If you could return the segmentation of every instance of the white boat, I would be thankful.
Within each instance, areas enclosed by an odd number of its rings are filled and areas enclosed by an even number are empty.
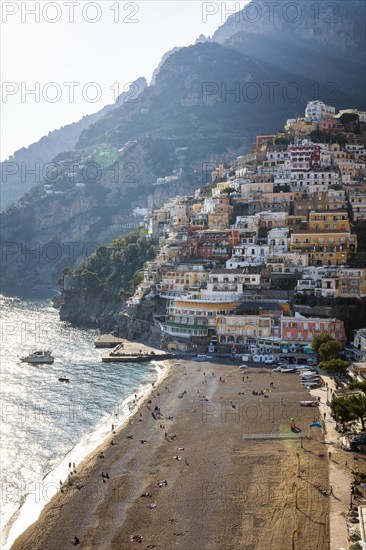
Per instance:
[[[52,356],[50,351],[35,351],[27,356],[20,359],[23,363],[24,362],[35,364],[52,364],[54,361],[54,357]]]

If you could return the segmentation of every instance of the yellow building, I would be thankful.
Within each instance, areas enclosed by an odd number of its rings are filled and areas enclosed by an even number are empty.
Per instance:
[[[228,316],[218,315],[216,318],[216,330],[219,343],[226,344],[243,344],[256,342],[258,338],[270,338],[272,333],[272,326],[274,322],[273,318],[269,316],[251,315],[232,315]]]
[[[186,269],[178,267],[176,270],[169,269],[165,270],[161,270],[161,280],[156,285],[158,292],[177,292],[198,290],[205,284],[208,278],[208,272],[203,270]]]
[[[322,278],[321,282],[322,286],[318,294],[321,293],[321,296],[327,298],[355,298],[360,299],[366,297],[366,269],[347,268],[343,268]]]
[[[350,224],[347,211],[345,210],[324,210],[322,211],[313,211],[309,213],[309,222],[308,226],[309,230],[313,231],[322,230],[322,231],[329,230],[334,230],[350,232]]]
[[[221,203],[216,205],[213,213],[208,213],[208,229],[225,229],[229,227],[230,218],[233,208],[230,204]]]
[[[227,315],[234,310],[238,306],[239,302],[230,300],[214,301],[204,300],[193,298],[185,298],[181,297],[170,301],[167,310],[167,318],[162,324],[163,331],[171,336],[176,336],[185,338],[196,337],[203,337],[216,333],[216,324],[215,320],[218,315]]]
[[[348,231],[336,230],[315,230],[295,231],[291,234],[289,248],[290,252],[298,252],[302,254],[308,254],[309,261],[309,265],[337,265],[347,263],[350,254],[357,251],[357,239],[356,235],[352,234]]]

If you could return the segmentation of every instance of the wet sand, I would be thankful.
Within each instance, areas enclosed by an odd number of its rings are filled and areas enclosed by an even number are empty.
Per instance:
[[[317,408],[301,408],[298,401],[312,399],[307,390],[300,385],[298,374],[273,373],[263,368],[239,370],[237,366],[180,361],[175,363],[148,401],[142,403],[128,424],[112,436],[116,445],[104,444],[104,458],[99,458],[100,448],[79,466],[71,487],[67,486],[44,509],[38,521],[27,529],[11,547],[15,550],[56,550],[70,549],[75,535],[80,539],[79,549],[120,550],[131,547],[130,534],[142,535],[141,548],[193,550],[292,550],[329,549],[329,504],[328,461],[322,430],[308,426],[319,414]],[[295,440],[291,436],[290,417],[295,417],[303,437]],[[152,412],[156,406],[160,408],[163,419],[153,419]],[[267,390],[264,396],[252,395],[252,391]],[[101,478],[102,471],[109,474],[109,479]],[[168,483],[159,488],[156,484],[163,480]],[[79,491],[76,482],[84,486]]]

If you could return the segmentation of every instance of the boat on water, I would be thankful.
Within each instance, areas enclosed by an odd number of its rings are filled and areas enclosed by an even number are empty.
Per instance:
[[[23,362],[25,362],[33,364],[51,364],[54,362],[54,358],[51,353],[50,351],[36,351],[20,359]]]
[[[66,376],[64,375],[60,377],[59,376],[58,381],[65,383],[69,383],[70,381],[70,379]]]

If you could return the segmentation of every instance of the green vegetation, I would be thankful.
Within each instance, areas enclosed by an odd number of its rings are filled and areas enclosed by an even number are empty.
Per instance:
[[[323,361],[318,364],[318,367],[326,372],[330,375],[333,376],[339,374],[346,374],[349,365],[348,361],[343,360],[339,358],[333,358],[327,361]]]
[[[345,374],[347,371],[349,365],[348,361],[342,360],[340,357],[340,353],[343,345],[327,333],[323,333],[315,336],[312,343],[312,350],[317,353],[318,360],[321,359],[317,366],[330,375]]]
[[[332,359],[338,359],[342,346],[340,343],[327,333],[323,333],[315,336],[312,342],[312,350],[317,353],[318,357],[323,361],[329,361]]]
[[[358,389],[362,391],[366,394],[366,381],[361,381],[355,380],[351,382],[350,382],[349,386],[348,384],[349,389],[353,390]]]
[[[359,420],[361,423],[363,432],[365,429],[366,407],[366,396],[362,395],[352,396],[348,398],[344,398],[342,397],[333,399],[331,403],[331,408],[334,415],[337,420],[343,423],[355,420]]]
[[[113,241],[108,246],[101,246],[78,267],[75,273],[81,276],[82,282],[85,289],[93,295],[97,295],[104,291],[124,297],[131,295],[142,279],[140,271],[146,261],[152,260],[156,256],[157,250],[157,242],[147,238],[145,230],[141,230],[129,233],[120,238]]]

